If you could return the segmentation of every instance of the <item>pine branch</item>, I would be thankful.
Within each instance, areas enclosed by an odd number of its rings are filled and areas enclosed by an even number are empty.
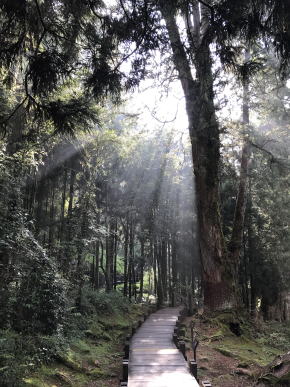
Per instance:
[[[285,162],[288,160],[284,159],[280,159],[275,156],[272,152],[266,149],[262,146],[255,143],[251,141],[249,141],[250,145],[264,153],[268,155],[270,159],[271,164],[274,163],[275,163],[285,168],[285,167],[289,168],[290,166]]]

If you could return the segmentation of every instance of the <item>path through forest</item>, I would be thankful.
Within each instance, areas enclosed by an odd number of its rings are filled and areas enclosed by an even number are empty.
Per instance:
[[[172,338],[174,328],[179,312],[180,308],[166,308],[153,313],[144,323],[133,337],[130,344],[129,369],[128,387],[175,387],[178,385],[185,387],[192,387],[199,386],[196,380],[190,373],[186,361],[181,353],[174,345]]]

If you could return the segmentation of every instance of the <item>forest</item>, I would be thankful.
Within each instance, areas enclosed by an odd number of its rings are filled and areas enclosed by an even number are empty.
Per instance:
[[[290,267],[290,0],[0,0],[0,370],[0,387],[39,386],[117,386],[122,333],[153,303],[159,307],[184,305],[187,311],[187,326],[195,321],[200,330],[201,353],[207,358],[206,346],[214,344],[214,350],[226,359],[237,357],[237,364],[243,379],[218,380],[209,361],[202,371],[212,377],[214,386],[290,385]],[[233,324],[245,334],[235,351],[248,345],[253,354],[265,353],[265,357],[245,359],[243,353],[226,354]],[[276,376],[272,363],[278,355],[284,374]]]

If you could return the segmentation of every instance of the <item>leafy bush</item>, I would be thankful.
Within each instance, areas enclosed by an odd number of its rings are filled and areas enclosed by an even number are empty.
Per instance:
[[[0,331],[0,385],[4,387],[19,387],[23,385],[22,379],[24,374],[30,371],[41,364],[50,362],[53,359],[57,358],[62,351],[66,348],[67,344],[62,335],[45,336],[33,335],[23,335],[14,331]]]
[[[62,327],[65,317],[67,307],[66,290],[65,282],[59,277],[56,266],[51,259],[49,259],[45,252],[33,238],[26,238],[26,244],[22,251],[25,253],[25,260],[22,265],[22,270],[19,276],[20,284],[15,296],[15,303],[13,309],[14,318],[12,327],[17,330],[23,332],[36,332],[48,335],[58,332]]]
[[[36,240],[32,232],[33,224],[27,219],[27,215],[22,207],[21,192],[22,181],[21,176],[21,162],[16,159],[3,158],[0,152],[0,162],[2,166],[0,173],[0,265],[0,295],[1,299],[0,308],[0,329],[13,328],[20,332],[35,332],[46,335],[54,334],[60,330],[65,317],[66,305],[66,288],[65,283],[60,277],[54,259],[48,256],[45,251]]]
[[[128,299],[124,297],[119,293],[115,291],[108,293],[103,292],[99,292],[95,290],[90,287],[84,287],[82,294],[81,306],[82,312],[87,314],[98,313],[102,314],[103,313],[112,313],[117,311],[124,312],[129,312],[129,303]]]

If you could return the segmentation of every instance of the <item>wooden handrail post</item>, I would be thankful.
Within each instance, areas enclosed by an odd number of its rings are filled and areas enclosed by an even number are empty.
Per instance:
[[[128,359],[124,360],[123,361],[123,381],[126,382],[128,381],[128,369],[129,363]]]
[[[178,346],[186,361],[187,358],[186,357],[186,351],[185,342],[183,341],[179,341],[178,344]]]
[[[191,360],[190,363],[190,372],[195,378],[196,380],[197,378],[197,364],[195,360]]]
[[[211,383],[208,381],[202,381],[202,387],[212,387]]]
[[[129,359],[130,344],[129,341],[126,341],[124,347],[124,359]]]
[[[177,334],[174,333],[173,336],[173,341],[175,345],[176,347],[178,343],[178,338]]]
[[[134,324],[132,327],[132,337],[136,332],[136,327]]]
[[[192,348],[194,355],[194,360],[196,361],[197,358],[196,353],[199,342],[198,340],[194,339],[194,341],[192,341]]]

